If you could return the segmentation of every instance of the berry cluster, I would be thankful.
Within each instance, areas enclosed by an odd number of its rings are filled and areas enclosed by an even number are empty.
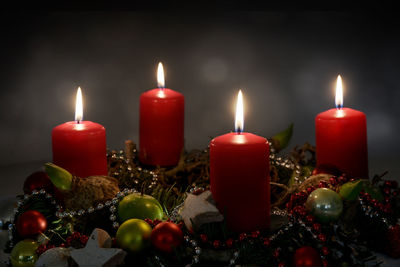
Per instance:
[[[218,239],[212,240],[205,234],[200,234],[199,237],[202,243],[206,245],[210,246],[216,249],[231,248],[236,244],[240,244],[241,242],[250,241],[260,240],[265,244],[263,245],[269,246],[270,242],[268,238],[261,235],[260,231],[252,231],[254,232],[247,233],[243,233],[239,234],[236,238],[229,238],[224,241]]]
[[[82,234],[78,232],[73,232],[70,236],[66,238],[65,242],[60,244],[59,247],[63,247],[65,248],[70,247],[77,248],[81,248],[85,246],[88,240],[88,236]],[[40,255],[46,251],[52,248],[54,248],[57,246],[49,242],[45,244],[41,244],[36,251],[38,255]]]

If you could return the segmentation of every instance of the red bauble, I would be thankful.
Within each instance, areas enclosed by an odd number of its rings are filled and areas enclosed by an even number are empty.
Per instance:
[[[53,185],[50,179],[46,173],[42,171],[38,171],[33,173],[26,178],[23,186],[23,190],[25,194],[31,194],[33,190],[37,190],[44,189],[47,191],[45,192],[52,193],[53,191]]]
[[[176,247],[180,246],[183,240],[183,235],[182,231],[179,226],[174,223],[170,222],[161,222],[152,230],[151,239],[152,245],[159,250],[165,252],[169,253],[173,251]]]
[[[47,221],[45,217],[39,212],[34,210],[30,210],[23,213],[18,217],[17,222],[17,230],[20,236],[24,238],[33,237],[38,234],[46,231],[47,227]]]
[[[317,250],[312,247],[308,246],[304,246],[296,250],[293,257],[293,266],[298,267],[322,267],[323,265],[320,255]]]

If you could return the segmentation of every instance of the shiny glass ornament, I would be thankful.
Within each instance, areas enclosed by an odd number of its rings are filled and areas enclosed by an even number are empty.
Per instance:
[[[148,223],[143,220],[139,219],[129,219],[122,224],[118,229],[116,236],[117,243],[125,250],[131,252],[138,252],[144,249],[150,245],[150,240],[152,229]]]
[[[36,241],[30,239],[26,239],[17,243],[15,247],[12,249],[11,254],[11,263],[13,267],[33,267],[38,258],[36,251],[39,245]]]
[[[318,188],[311,193],[308,197],[306,203],[306,207],[307,211],[316,217],[318,221],[324,223],[331,222],[337,220],[340,216],[343,210],[343,204],[342,200],[338,194],[332,190],[327,188]]]

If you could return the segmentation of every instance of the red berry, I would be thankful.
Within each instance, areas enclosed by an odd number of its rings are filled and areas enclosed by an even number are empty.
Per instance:
[[[322,242],[326,242],[327,239],[325,234],[320,233],[319,235],[318,233],[318,239]]]
[[[221,245],[221,241],[217,240],[214,240],[213,243],[214,248],[218,249]]]
[[[209,240],[208,239],[207,235],[203,234],[200,234],[200,238],[204,244],[205,243]]]
[[[232,247],[233,243],[234,242],[232,238],[228,238],[230,239],[226,240],[226,244],[228,248],[229,246],[229,248]]]
[[[330,252],[329,248],[324,246],[323,248],[322,246],[322,250],[321,248],[323,255],[325,255],[325,256],[329,254]]]
[[[83,234],[80,238],[80,242],[84,245],[86,244],[88,240],[88,236],[84,235]]]
[[[259,231],[255,231],[251,233],[251,237],[255,239],[256,238],[260,235],[260,232]]]
[[[269,245],[270,247],[270,239],[268,238],[264,238],[264,240],[263,244],[268,247]]]
[[[280,254],[280,250],[279,249],[275,249],[273,253],[273,257],[275,258],[279,258]]]
[[[68,238],[67,236],[66,243],[66,244],[68,247],[72,245],[71,244],[72,240],[73,240],[71,236],[69,236]]]
[[[389,187],[384,187],[383,192],[385,193],[383,194],[390,195],[391,191],[391,188]]]
[[[306,221],[309,223],[313,223],[315,219],[314,216],[310,215],[307,215],[306,217]]]
[[[332,186],[333,184],[333,186],[337,185],[337,181],[335,177],[331,177],[329,180]]]
[[[321,230],[321,224],[319,223],[314,223],[313,225],[313,229],[318,232],[322,231]]]
[[[239,240],[242,241],[246,239],[247,238],[247,234],[245,233],[241,233],[239,236]]]
[[[72,238],[75,239],[79,239],[81,235],[80,234],[79,232],[75,232],[72,234]]]

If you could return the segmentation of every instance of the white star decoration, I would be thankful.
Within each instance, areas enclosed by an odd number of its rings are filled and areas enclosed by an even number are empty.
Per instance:
[[[224,218],[212,202],[212,196],[210,191],[206,191],[199,195],[189,194],[185,200],[183,208],[180,213],[183,219],[185,224],[188,229],[192,229],[192,227],[200,227],[203,223],[217,222],[222,221]]]
[[[85,267],[106,267],[117,266],[123,263],[126,253],[124,250],[117,248],[111,248],[111,238],[108,233],[101,229],[96,228],[92,233],[85,247],[81,249],[78,249],[71,251],[71,256],[76,263],[80,266]]]

